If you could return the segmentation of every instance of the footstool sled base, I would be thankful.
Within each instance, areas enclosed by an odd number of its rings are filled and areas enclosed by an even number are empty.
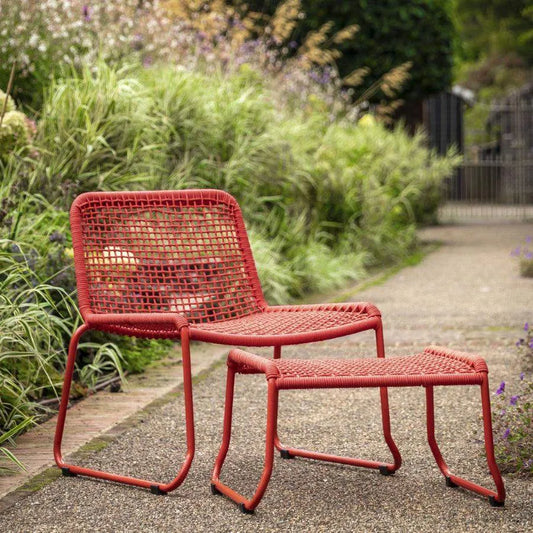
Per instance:
[[[261,501],[270,480],[273,465],[275,448],[280,449],[281,458],[301,457],[375,469],[384,475],[394,474],[402,462],[398,455],[391,464],[378,461],[338,456],[290,447],[283,447],[277,437],[278,392],[285,389],[360,388],[379,387],[381,394],[386,396],[388,387],[424,386],[426,393],[426,411],[428,444],[448,487],[461,487],[487,497],[493,507],[503,506],[505,498],[505,489],[494,455],[487,365],[481,357],[431,345],[422,353],[408,357],[310,360],[286,359],[267,359],[239,349],[230,350],[227,362],[228,366],[223,434],[222,443],[216,460],[211,482],[212,494],[223,494],[237,503],[242,512],[251,513]],[[480,385],[486,456],[488,467],[496,487],[495,491],[455,475],[450,470],[443,458],[435,437],[433,386],[449,386],[454,385]],[[268,384],[266,442],[264,467],[261,478],[252,497],[247,498],[220,481],[220,473],[230,445],[235,373],[248,374],[264,373]]]

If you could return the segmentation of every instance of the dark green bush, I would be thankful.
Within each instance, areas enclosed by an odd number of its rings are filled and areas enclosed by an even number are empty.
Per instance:
[[[368,87],[394,67],[409,61],[413,63],[409,78],[399,96],[408,100],[417,99],[449,88],[452,82],[453,48],[455,30],[451,17],[451,7],[446,0],[418,0],[407,2],[392,0],[373,2],[367,0],[326,2],[317,2],[313,0],[302,0],[301,7],[306,16],[296,30],[295,38],[301,40],[307,32],[317,30],[330,20],[334,23],[333,32],[356,23],[360,28],[354,37],[338,46],[343,55],[337,60],[341,76],[346,76],[356,69],[368,67],[370,72],[364,81],[364,87]],[[252,9],[271,15],[282,0],[270,0],[264,1],[252,0],[245,3]]]

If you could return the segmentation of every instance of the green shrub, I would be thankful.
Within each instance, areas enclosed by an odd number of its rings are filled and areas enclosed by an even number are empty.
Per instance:
[[[54,81],[47,89],[42,112],[46,118],[40,122],[35,144],[41,155],[35,174],[34,187],[51,199],[61,199],[63,208],[67,209],[74,197],[81,192],[92,190],[131,188],[146,185],[154,174],[161,173],[167,131],[162,123],[162,118],[157,112],[153,98],[134,76],[129,75],[128,69],[114,70],[100,62],[94,73],[90,68],[84,69],[79,77],[75,76]]]
[[[37,269],[41,259],[36,250],[25,248],[22,244],[7,240],[0,240],[0,329],[2,333],[0,340],[0,380],[4,383],[0,390],[0,424],[3,431],[7,431],[34,413],[37,406],[35,402],[45,396],[55,395],[61,381],[61,372],[64,367],[65,355],[65,339],[70,333],[76,318],[72,302],[63,289],[52,286],[39,277]]]
[[[509,383],[502,382],[497,389],[493,409],[495,444],[495,454],[498,463],[503,472],[533,475],[533,381],[522,373],[518,381],[511,384],[514,389],[510,390]]]
[[[495,393],[496,397],[492,407],[492,416],[494,425],[495,447],[495,453],[498,463],[504,472],[517,473],[533,475],[533,381],[529,374],[533,368],[533,333],[528,322],[526,322],[523,329],[523,333],[515,344],[522,358],[521,364],[525,371],[520,374],[519,379],[509,383],[501,382]]]

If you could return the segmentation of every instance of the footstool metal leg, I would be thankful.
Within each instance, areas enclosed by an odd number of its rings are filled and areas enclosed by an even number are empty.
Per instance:
[[[248,499],[220,481],[219,475],[228,450],[231,431],[231,421],[234,381],[234,370],[230,367],[228,371],[226,398],[226,406],[225,410],[223,443],[217,457],[211,483],[211,490],[212,494],[222,493],[237,503],[241,511],[246,514],[251,514],[260,502],[267,488],[272,472],[274,457],[274,440],[276,435],[278,406],[278,392],[274,379],[268,379],[267,416],[265,447],[265,458],[263,472],[253,497]]]
[[[463,478],[452,474],[443,458],[435,438],[434,409],[434,398],[432,386],[426,386],[427,418],[427,434],[428,440],[431,450],[439,468],[444,476],[448,487],[461,487],[489,497],[489,501],[492,506],[503,506],[505,498],[505,491],[502,478],[496,463],[494,455],[490,403],[490,397],[488,387],[488,378],[485,376],[481,385],[482,415],[483,413],[485,443],[487,463],[498,492],[495,492]]]
[[[487,375],[485,376],[481,386],[482,413],[484,424],[484,435],[487,463],[497,489],[497,495],[489,495],[489,500],[492,506],[503,506],[505,499],[505,487],[498,467],[495,459],[494,452],[493,436],[489,387]]]
[[[385,387],[380,387],[380,396],[383,434],[385,441],[389,448],[393,459],[393,463],[387,463],[376,461],[336,456],[325,453],[309,451],[304,449],[290,447],[281,443],[276,432],[274,443],[279,452],[281,457],[285,459],[291,459],[295,457],[301,457],[362,467],[377,469],[384,475],[391,475],[400,468],[402,461],[400,452],[393,439],[391,431],[389,401],[388,400],[388,389]],[[383,334],[383,329],[381,323],[375,328],[377,358],[385,358]],[[274,349],[274,359],[279,359],[281,355],[281,347],[277,345]]]
[[[228,361],[228,365],[226,384],[225,404],[223,424],[223,433],[221,446],[215,462],[214,469],[212,476],[212,491],[215,495],[213,491],[219,478],[220,472],[228,451],[231,438],[233,404],[235,377],[235,370],[232,363]]]
[[[439,468],[446,480],[446,485],[452,487],[457,486],[451,479],[452,474],[443,458],[435,438],[434,409],[434,395],[432,386],[426,386],[426,402],[427,434],[428,442],[434,457]]]

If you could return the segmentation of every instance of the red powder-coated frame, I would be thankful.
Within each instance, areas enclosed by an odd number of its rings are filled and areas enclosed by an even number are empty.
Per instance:
[[[272,346],[274,359],[280,359],[282,346],[320,341],[369,330],[375,331],[377,357],[384,358],[383,334],[380,311],[373,305],[365,302],[355,303],[288,306],[269,306],[263,296],[240,208],[232,196],[220,190],[184,190],[177,191],[102,192],[81,194],[71,207],[71,226],[79,305],[83,324],[74,334],[70,343],[54,444],[54,459],[65,475],[84,475],[151,489],[155,493],[161,494],[176,489],[185,479],[193,459],[195,442],[189,342],[193,340],[237,346]],[[187,450],[185,459],[175,479],[168,483],[137,479],[81,467],[66,462],[62,457],[61,446],[78,344],[82,334],[89,330],[99,330],[117,334],[148,338],[168,338],[180,340],[182,349]],[[384,436],[393,457],[392,463],[378,463],[391,474],[401,466],[401,457],[391,435],[387,390],[381,386],[380,393]],[[285,447],[274,432],[273,443],[281,452],[313,457],[323,455]]]
[[[268,360],[238,349],[230,350],[227,362],[228,369],[222,443],[216,460],[212,478],[212,492],[226,495],[238,504],[242,512],[251,513],[261,501],[270,480],[273,464],[277,430],[278,396],[281,389],[347,388],[366,387],[396,387],[423,386],[426,390],[427,416],[427,436],[429,445],[440,470],[445,477],[447,486],[459,486],[488,497],[492,506],[503,506],[505,498],[505,488],[494,455],[487,365],[481,357],[434,346],[425,349],[424,353],[413,356],[384,359],[322,360]],[[496,492],[451,473],[443,458],[435,438],[433,387],[452,385],[480,385],[487,465],[496,485]],[[268,384],[265,458],[263,472],[257,487],[251,498],[247,498],[220,481],[220,474],[230,445],[235,377],[235,373],[250,374],[264,373]],[[288,448],[282,456],[287,458],[295,456],[378,469],[383,474],[389,474],[393,471],[381,462],[334,456]]]

